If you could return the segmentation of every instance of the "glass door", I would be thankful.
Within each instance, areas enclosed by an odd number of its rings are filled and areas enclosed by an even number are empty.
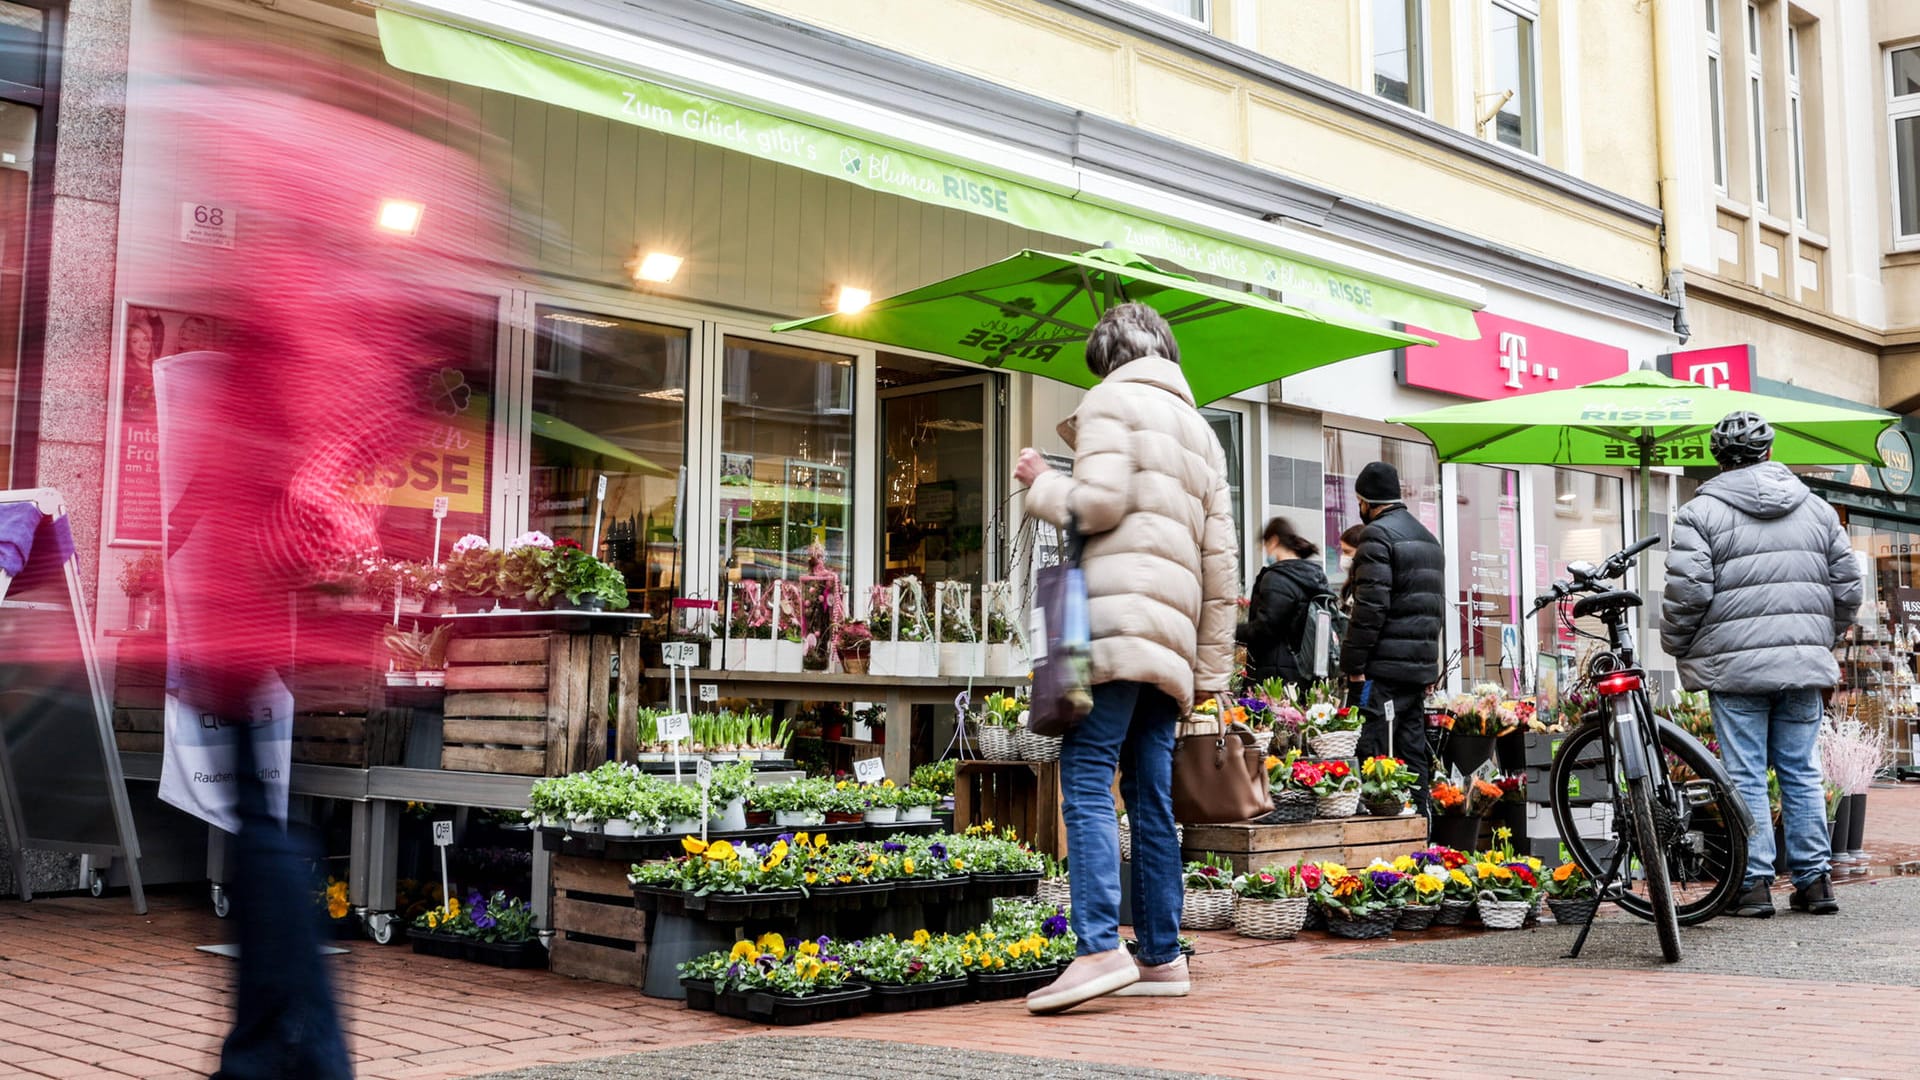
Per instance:
[[[1457,470],[1458,563],[1460,667],[1463,689],[1479,683],[1497,683],[1513,693],[1524,654],[1520,629],[1522,612],[1519,559],[1519,475],[1516,470],[1463,464]]]
[[[957,374],[964,369],[912,357],[883,354],[878,358],[880,417],[879,434],[882,444],[880,531],[882,560],[876,580],[883,584],[908,575],[918,576],[930,588],[940,581],[963,581],[983,588],[991,572],[984,540],[992,472],[987,410],[988,376]]]

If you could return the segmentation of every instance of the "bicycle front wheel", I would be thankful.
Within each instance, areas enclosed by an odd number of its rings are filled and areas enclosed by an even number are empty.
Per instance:
[[[1660,731],[1662,758],[1682,805],[1673,811],[1654,805],[1656,834],[1664,838],[1665,863],[1677,921],[1682,926],[1696,925],[1717,916],[1737,898],[1744,877],[1747,854],[1746,812],[1717,762],[1700,744],[1665,726]],[[1551,769],[1549,798],[1561,839],[1561,859],[1573,861],[1596,880],[1610,865],[1617,844],[1628,843],[1624,889],[1614,897],[1622,908],[1651,921],[1655,911],[1647,888],[1643,852],[1629,840],[1627,799],[1617,797],[1605,751],[1606,731],[1598,724],[1588,724],[1564,737]]]
[[[1657,856],[1641,858],[1645,874],[1646,894],[1665,960],[1671,964],[1681,958],[1678,922],[1667,860]],[[1649,853],[1658,852],[1662,845],[1654,813],[1653,780],[1648,777],[1628,780],[1628,803],[1632,820],[1634,840],[1632,850]]]

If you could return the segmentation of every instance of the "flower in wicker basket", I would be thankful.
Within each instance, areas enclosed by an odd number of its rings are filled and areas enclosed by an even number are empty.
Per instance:
[[[1367,758],[1361,768],[1361,801],[1371,813],[1380,816],[1397,816],[1405,810],[1408,799],[1418,784],[1418,776],[1402,759],[1383,756]]]
[[[1289,868],[1267,867],[1234,879],[1233,926],[1241,936],[1272,940],[1291,940],[1304,925],[1310,906],[1309,893],[1302,870],[1312,869],[1318,881],[1318,868],[1297,866]]]
[[[1321,864],[1322,881],[1315,895],[1315,903],[1325,914],[1330,932],[1337,936],[1352,938],[1378,938],[1391,933],[1398,918],[1399,908],[1384,892],[1398,885],[1402,876],[1390,870],[1356,873],[1336,864]]]
[[[1316,816],[1322,818],[1350,817],[1357,812],[1360,795],[1360,780],[1345,760],[1313,762],[1303,760],[1294,762],[1291,773],[1291,781],[1300,787],[1312,792],[1316,800]]]
[[[1306,692],[1305,719],[1303,729],[1315,753],[1323,757],[1348,757],[1354,753],[1364,718],[1359,710],[1344,703],[1345,687],[1330,680],[1314,683]]]
[[[1538,880],[1532,869],[1524,861],[1496,862],[1483,860],[1474,865],[1474,874],[1480,885],[1478,908],[1482,922],[1491,929],[1518,929],[1523,925],[1539,896]]]
[[[1541,881],[1542,889],[1556,922],[1563,924],[1583,924],[1593,917],[1599,902],[1594,882],[1576,863],[1569,861],[1557,867]]]
[[[1233,922],[1234,879],[1230,864],[1217,854],[1208,853],[1204,859],[1185,865],[1183,907],[1180,925],[1183,929],[1202,930],[1226,929]]]

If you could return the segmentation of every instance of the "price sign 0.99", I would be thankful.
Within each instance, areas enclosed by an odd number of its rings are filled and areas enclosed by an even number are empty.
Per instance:
[[[677,742],[689,738],[691,734],[690,717],[684,712],[659,716],[656,721],[659,738],[664,741]]]
[[[858,760],[854,762],[854,774],[857,782],[864,784],[877,783],[885,779],[885,768],[883,760],[876,757]]]
[[[699,644],[694,642],[666,642],[661,645],[664,663],[669,667],[685,667],[690,668],[699,666]]]
[[[449,846],[453,843],[454,834],[453,827],[454,823],[450,820],[432,822],[433,838],[434,845],[442,847]]]

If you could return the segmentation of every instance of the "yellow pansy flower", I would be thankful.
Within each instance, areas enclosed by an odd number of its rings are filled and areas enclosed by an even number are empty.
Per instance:
[[[746,962],[750,963],[758,959],[759,951],[751,941],[739,940],[730,952],[730,960],[737,962]]]
[[[816,941],[805,941],[798,946],[798,952],[801,956],[816,957],[820,954],[820,947]]]
[[[770,932],[759,937],[757,944],[760,950],[782,959],[786,954],[786,944],[783,937],[777,933]]]
[[[732,844],[725,840],[716,840],[704,852],[705,857],[710,861],[723,862],[736,860],[739,856]]]
[[[816,850],[825,848],[828,844],[828,838],[824,833],[815,837],[813,846]]]
[[[913,941],[915,945],[924,946],[930,942],[931,937],[928,931],[924,929],[920,929],[915,932],[913,936]]]
[[[908,875],[913,875],[916,870],[916,865],[913,859],[909,856],[904,858],[902,864],[903,872]]]
[[[807,871],[804,876],[805,883],[810,885],[816,883],[818,876],[816,872],[812,871]]]
[[[689,834],[682,839],[682,846],[685,852],[690,855],[700,855],[708,850],[708,844],[693,835]]]

